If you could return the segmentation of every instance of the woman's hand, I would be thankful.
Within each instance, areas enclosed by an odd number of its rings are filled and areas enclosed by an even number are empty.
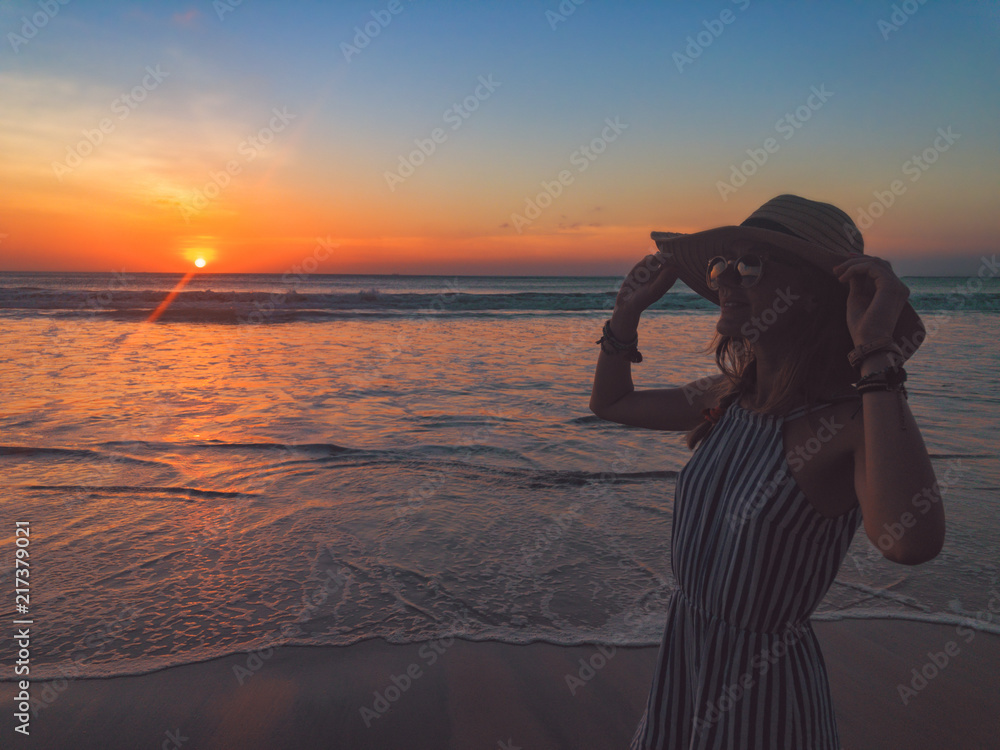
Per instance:
[[[675,269],[666,263],[666,259],[660,252],[646,256],[636,264],[626,277],[616,297],[616,308],[629,316],[637,318],[641,313],[665,294],[677,280],[678,275]]]
[[[841,283],[850,284],[847,305],[847,325],[855,345],[859,346],[881,337],[892,335],[901,312],[909,296],[909,289],[894,273],[889,262],[880,258],[857,254],[847,259],[833,269]]]

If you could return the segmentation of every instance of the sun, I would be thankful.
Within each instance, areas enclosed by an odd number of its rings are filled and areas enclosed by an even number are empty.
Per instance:
[[[186,262],[191,263],[198,269],[202,269],[211,264],[217,259],[217,252],[211,237],[199,237],[191,239],[190,244],[185,242],[186,247],[180,250],[180,255]]]

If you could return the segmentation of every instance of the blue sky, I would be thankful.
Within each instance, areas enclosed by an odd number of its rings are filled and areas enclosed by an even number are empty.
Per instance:
[[[7,1],[0,8],[0,89],[7,113],[0,115],[0,147],[6,163],[0,226],[0,268],[61,267],[101,270],[120,262],[139,264],[138,270],[173,270],[195,243],[213,246],[221,270],[280,270],[317,235],[339,241],[344,272],[547,272],[563,267],[567,254],[583,254],[581,272],[617,273],[648,250],[649,229],[693,230],[738,222],[775,193],[794,192],[839,205],[855,218],[897,179],[906,189],[865,233],[869,249],[919,271],[968,273],[979,254],[996,251],[1000,154],[1000,11],[995,3],[789,3],[753,1],[683,4],[636,2],[447,3],[419,0],[378,3],[284,3],[246,0],[219,17],[220,2],[90,3],[73,0],[65,5]],[[569,163],[574,150],[600,135],[608,117],[628,127],[528,229],[514,231],[511,218]],[[156,65],[169,74],[77,169],[57,180],[51,167],[108,113],[110,102],[138,84]],[[209,177],[234,157],[243,139],[266,124],[276,106],[296,117],[194,220],[177,221]],[[394,186],[385,176],[443,121],[445,111],[473,94],[482,75],[500,84],[409,178]],[[915,180],[904,172],[908,160],[934,145],[940,127],[960,136]],[[736,189],[719,187],[770,137],[780,147]],[[343,49],[367,23],[379,33],[347,61]],[[42,13],[46,23],[28,40],[21,27]],[[775,125],[797,109],[809,117],[793,128]],[[816,90],[831,92],[814,110],[807,106]]]

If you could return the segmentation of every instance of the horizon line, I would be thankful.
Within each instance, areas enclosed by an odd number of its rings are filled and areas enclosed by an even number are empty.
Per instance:
[[[403,273],[323,273],[313,272],[303,278],[334,276],[369,276],[406,277],[411,278],[453,276],[460,278],[597,278],[624,277],[624,274],[508,274],[486,273],[482,274],[454,273],[427,273],[423,274]],[[86,274],[114,274],[124,272],[112,269],[106,270],[12,270],[0,269],[0,274],[67,274],[71,273]],[[285,271],[222,272],[197,271],[193,276],[245,276],[250,275],[273,276],[282,276],[289,273]],[[948,275],[936,274],[903,274],[898,278],[962,278],[969,274]],[[127,273],[137,274],[183,276],[189,272],[179,271],[131,271]]]

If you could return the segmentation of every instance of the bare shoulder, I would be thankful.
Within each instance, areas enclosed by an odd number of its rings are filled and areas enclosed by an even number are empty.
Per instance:
[[[802,416],[789,420],[789,427],[791,432],[798,435],[810,435],[816,437],[825,443],[830,443],[846,452],[853,453],[864,437],[864,432],[862,404],[860,396],[848,394],[829,404],[812,410]]]
[[[784,429],[784,445],[789,466],[793,475],[809,501],[819,513],[827,517],[835,517],[855,507],[858,501],[854,485],[858,447],[863,445],[864,434],[860,398],[852,398],[839,401],[814,410],[800,417],[786,421]]]

